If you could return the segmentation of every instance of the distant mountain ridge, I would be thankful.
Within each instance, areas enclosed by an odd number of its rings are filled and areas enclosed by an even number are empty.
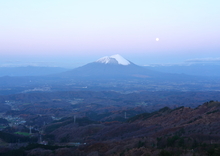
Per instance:
[[[213,76],[219,77],[220,75],[220,65],[218,64],[211,64],[195,63],[197,64],[183,65],[162,65],[150,66],[146,66],[147,69],[151,69],[152,70],[167,73],[183,74],[182,73],[189,75],[202,76],[215,77]]]
[[[150,69],[143,66],[141,66],[137,65],[130,61],[129,61],[118,54],[115,55],[103,57],[95,61],[69,71],[63,73],[59,75],[60,77],[67,78],[77,79],[96,80],[119,80],[138,79],[159,80],[166,80],[170,81],[177,80],[193,80],[194,78],[195,77],[182,74],[165,73],[153,70]]]
[[[182,64],[158,65],[160,64],[144,66],[139,66],[117,54],[116,55],[108,56],[103,57],[85,65],[71,70],[66,68],[56,67],[33,66],[19,67],[0,67],[0,77],[5,76],[10,76],[14,77],[19,76],[43,76],[62,73],[64,77],[71,76],[78,77],[77,75],[85,77],[94,75],[98,76],[103,77],[104,74],[109,76],[114,75],[114,76],[119,75],[129,76],[133,75],[133,77],[152,77],[153,75],[164,74],[168,75],[173,74],[173,76],[176,74],[180,75],[181,74],[196,76],[220,77],[220,64],[202,63]],[[82,70],[82,72],[78,71]],[[98,73],[101,72],[101,76],[100,73]]]
[[[91,89],[106,89],[123,90],[123,91],[131,89],[132,90],[140,89],[161,90],[168,90],[172,89],[177,90],[196,90],[205,89],[201,87],[206,87],[206,89],[210,89],[209,84],[213,83],[212,78],[208,79],[207,77],[197,76],[192,76],[184,74],[167,73],[163,72],[156,71],[142,66],[139,66],[117,54],[115,55],[104,57],[80,67],[71,70],[52,73],[46,72],[45,75],[21,76],[8,76],[0,77],[0,85],[5,87],[8,86],[12,87],[15,86],[25,86],[25,90],[31,89],[26,86],[41,85],[45,86],[51,85],[58,86],[61,88],[78,89],[87,87]],[[215,86],[210,88],[216,90]],[[29,70],[29,72],[33,72],[35,70]],[[34,69],[38,69],[35,66]],[[43,66],[41,69],[43,72]]]
[[[134,78],[151,78],[155,77],[160,74],[160,72],[156,72],[137,65],[117,54],[116,55],[108,56],[101,58],[96,61],[89,63],[85,65],[66,72],[62,74],[62,77],[81,78],[86,78],[105,79],[116,79],[121,78],[125,79]]]

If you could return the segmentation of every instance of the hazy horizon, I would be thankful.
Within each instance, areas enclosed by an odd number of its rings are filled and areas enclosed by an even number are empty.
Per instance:
[[[20,1],[10,0],[1,2],[0,9],[0,17],[1,21],[0,28],[0,51],[1,55],[0,62],[0,66],[26,66],[30,65],[37,66],[53,66],[73,68],[81,66],[94,61],[104,56],[110,56],[115,54],[119,54],[125,58],[139,65],[158,64],[168,64],[183,63],[194,60],[218,61],[220,57],[220,9],[219,11],[220,1],[213,0],[209,1],[203,0],[187,1],[163,1],[159,0],[155,1],[129,1],[121,0],[103,1],[99,0],[89,1],[50,0],[46,1],[40,0],[35,2],[22,0]]]
[[[70,69],[79,67],[95,61],[101,58],[89,57],[90,58],[84,57],[78,57],[80,58],[75,57],[71,58],[66,58],[62,60],[66,60],[63,62],[57,59],[60,59],[58,58],[33,58],[27,58],[27,57],[23,60],[19,59],[15,60],[11,60],[9,59],[5,61],[5,60],[1,58],[0,61],[1,62],[0,67],[26,67],[30,66],[41,67],[58,67]],[[188,59],[182,62],[162,62],[164,61],[158,62],[154,62],[148,63],[150,62],[145,62],[143,58],[134,58],[128,59],[124,57],[126,59],[138,65],[143,66],[151,66],[160,65],[164,66],[177,65],[181,65],[200,64],[209,64],[220,65],[220,58],[202,58]],[[71,62],[72,58],[74,61]],[[143,59],[142,60],[142,61],[139,60]]]

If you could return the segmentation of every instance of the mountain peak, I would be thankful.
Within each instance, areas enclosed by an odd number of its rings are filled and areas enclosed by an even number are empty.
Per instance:
[[[97,60],[96,62],[106,64],[114,64],[127,65],[131,64],[130,61],[127,60],[118,54],[110,56],[107,56],[103,57]]]

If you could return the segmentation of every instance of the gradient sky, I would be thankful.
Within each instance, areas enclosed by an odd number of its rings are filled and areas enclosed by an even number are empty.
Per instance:
[[[190,59],[213,59],[220,58],[220,0],[214,0],[134,0],[44,0],[0,0],[0,66],[7,65],[46,65],[55,66],[76,67],[96,60],[107,55],[119,54],[131,61],[137,64],[142,65],[154,63],[174,63],[183,62]],[[159,37],[159,41],[155,40]]]

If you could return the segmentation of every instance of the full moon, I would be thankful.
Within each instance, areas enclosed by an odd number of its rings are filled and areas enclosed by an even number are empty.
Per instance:
[[[159,41],[159,38],[156,38],[156,41]]]

